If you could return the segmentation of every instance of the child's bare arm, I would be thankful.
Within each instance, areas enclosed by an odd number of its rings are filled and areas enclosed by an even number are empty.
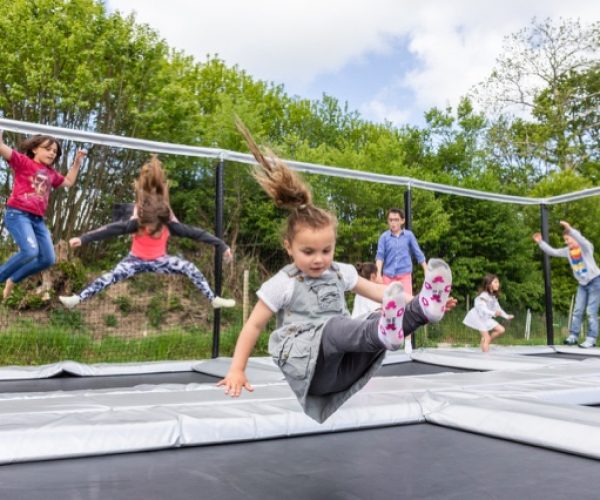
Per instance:
[[[354,292],[373,301],[381,303],[383,299],[383,295],[386,288],[386,285],[381,284],[370,281],[360,276],[359,277],[356,286],[351,290]]]
[[[60,187],[70,187],[74,185],[82,163],[88,152],[84,149],[79,149],[76,154],[74,162]]]
[[[260,334],[266,326],[273,313],[262,300],[259,300],[255,306],[247,321],[243,327],[238,338],[230,368],[226,376],[216,385],[225,387],[225,393],[233,397],[238,397],[244,388],[249,391],[254,391],[246,377],[245,371],[248,360],[254,348]]]
[[[0,156],[6,160],[7,161],[9,161],[11,157],[12,153],[12,148],[11,148],[4,143],[3,138],[3,132],[4,131],[0,130]]]
[[[352,291],[373,301],[381,303],[383,300],[383,295],[387,285],[382,284],[371,281],[359,276],[358,280],[356,285]],[[406,302],[412,299],[412,295],[409,290],[404,292]]]

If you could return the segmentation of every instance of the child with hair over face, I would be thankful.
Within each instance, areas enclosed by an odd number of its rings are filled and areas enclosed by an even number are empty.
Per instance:
[[[402,283],[395,282],[386,287],[358,276],[355,266],[334,262],[337,223],[335,215],[314,205],[311,192],[298,175],[269,151],[269,158],[264,156],[243,124],[238,121],[238,125],[259,165],[255,168],[254,177],[277,206],[290,212],[283,243],[292,262],[263,284],[257,293],[259,300],[240,333],[229,371],[219,383],[231,397],[238,397],[243,389],[254,391],[245,374],[246,365],[258,338],[272,316],[277,314],[277,329],[270,334],[269,352],[280,368],[306,414],[319,422],[323,422],[370,379],[379,367],[387,350],[396,350],[403,344],[404,335],[427,323],[440,321],[447,310],[455,306],[456,300],[448,297],[451,290],[451,271],[446,263],[438,259],[430,260],[424,286],[419,295],[406,304]],[[344,294],[348,289],[382,304],[382,311],[372,313],[365,319],[352,319],[346,308]]]
[[[44,221],[44,217],[48,204],[51,190],[55,188],[73,186],[84,158],[87,152],[81,149],[77,151],[74,162],[67,175],[63,176],[54,169],[62,154],[61,146],[55,138],[47,135],[36,135],[20,144],[21,153],[15,151],[3,142],[2,132],[0,129],[0,156],[5,159],[12,169],[14,174],[13,188],[6,205],[5,218],[5,225],[20,250],[8,259],[0,268],[0,282],[6,282],[3,294],[4,299],[9,297],[15,284],[28,277],[52,266],[56,260],[51,235]]]
[[[181,258],[167,254],[167,243],[171,234],[196,240],[214,246],[222,251],[226,261],[231,261],[232,255],[231,250],[223,241],[202,229],[186,225],[177,221],[168,202],[168,190],[162,166],[157,157],[153,156],[150,161],[143,166],[139,177],[135,184],[136,200],[133,217],[127,221],[112,223],[70,240],[71,247],[75,248],[89,242],[102,240],[118,235],[133,234],[131,249],[129,255],[119,262],[116,267],[98,278],[78,294],[58,298],[68,308],[74,307],[111,285],[143,272],[153,272],[161,274],[181,274],[187,276],[198,289],[210,302],[213,308],[235,307],[235,300],[216,296],[201,271],[191,262]]]
[[[475,299],[473,308],[468,312],[463,321],[464,325],[479,331],[481,336],[480,342],[480,346],[483,352],[488,352],[490,344],[496,339],[505,333],[505,328],[492,318],[497,317],[502,317],[508,320],[512,320],[514,316],[506,313],[499,305],[498,297],[500,292],[500,282],[498,277],[493,274],[487,274],[483,279],[479,295]]]
[[[170,206],[168,181],[162,164],[158,158],[154,153],[150,159],[142,166],[139,177],[134,181],[135,201],[134,212],[133,217],[136,217],[138,207],[142,205],[146,199],[151,198],[159,202],[164,202],[169,208],[170,216],[171,220],[177,220]]]

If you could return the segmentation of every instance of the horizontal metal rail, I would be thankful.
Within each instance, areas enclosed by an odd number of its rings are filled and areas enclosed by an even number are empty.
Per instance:
[[[293,170],[314,174],[386,184],[398,185],[441,193],[490,201],[526,205],[551,205],[569,202],[599,195],[600,187],[544,198],[538,198],[507,195],[430,182],[408,177],[379,174],[366,171],[308,163],[291,160],[284,160]],[[25,134],[45,134],[74,141],[114,147],[134,149],[157,153],[219,159],[246,164],[256,164],[252,155],[228,150],[176,144],[70,129],[0,118],[0,129]]]

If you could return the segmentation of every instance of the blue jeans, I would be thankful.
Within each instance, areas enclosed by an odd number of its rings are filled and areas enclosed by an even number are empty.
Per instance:
[[[20,250],[8,259],[0,268],[0,282],[4,282],[9,278],[16,283],[31,275],[39,272],[53,265],[55,261],[54,249],[50,233],[45,224],[43,217],[10,207],[6,207],[5,218],[5,225]]]
[[[598,276],[585,285],[579,285],[577,291],[572,321],[570,329],[570,334],[578,337],[580,332],[583,319],[584,312],[587,312],[588,322],[588,330],[587,337],[592,337],[596,339],[598,335],[598,313],[600,302],[600,276]]]

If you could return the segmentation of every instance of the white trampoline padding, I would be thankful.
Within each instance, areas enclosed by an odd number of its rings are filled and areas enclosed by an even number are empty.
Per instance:
[[[527,356],[505,350],[484,355],[470,351],[419,350],[412,357],[469,367],[486,363],[496,371],[452,373],[397,377],[375,377],[323,424],[318,424],[303,413],[294,395],[269,357],[253,359],[248,368],[255,390],[234,400],[213,384],[162,384],[113,389],[0,394],[0,463],[71,457],[251,440],[362,428],[423,422],[429,422],[593,457],[600,458],[600,414],[597,409],[578,406],[600,404],[600,359],[577,360]],[[228,368],[229,359],[174,363],[169,368],[205,370],[219,376]],[[121,373],[137,367],[133,364],[109,370]]]
[[[477,395],[461,392],[440,392],[425,394],[420,400],[423,406],[426,420],[436,424],[526,443],[534,445],[577,454],[593,458],[600,459],[600,420],[597,409],[581,406],[569,406],[552,403],[522,399],[498,397],[494,395]]]
[[[255,385],[255,392],[238,399],[227,398],[220,388],[200,384],[144,386],[126,389],[25,394],[21,393],[4,394],[0,402],[0,463],[113,453],[267,438],[422,421],[421,407],[410,392],[381,388],[373,393],[363,391],[323,425],[318,424],[303,413],[294,395],[286,383]]]
[[[253,383],[258,383],[279,382],[284,380],[283,374],[273,361],[271,357],[254,357],[249,359],[246,369],[246,374],[249,380],[253,381]],[[231,358],[227,357],[213,358],[215,359],[206,360],[196,363],[193,367],[194,371],[217,377],[225,377],[231,364]]]
[[[0,367],[0,380],[19,380],[49,378],[63,373],[78,376],[102,376],[178,372],[192,371],[194,366],[198,364],[198,361],[163,361],[151,362],[86,364],[68,360],[51,364],[38,366],[8,366]]]
[[[58,375],[64,374],[87,377],[98,376],[131,375],[158,373],[188,372],[193,371],[219,377],[225,377],[232,359],[225,356],[213,359],[202,360],[165,361],[147,362],[86,364],[68,360],[46,365],[36,366],[8,366],[0,367],[0,380],[25,380],[49,378]],[[251,358],[248,363],[247,372],[251,380],[261,383],[283,381],[284,377],[270,356]],[[398,352],[390,353],[386,357],[383,364],[392,364],[410,361],[410,357],[404,353]]]
[[[551,364],[562,365],[576,363],[579,362],[571,359],[563,359],[547,357],[526,356],[526,351],[515,352],[507,350],[496,350],[486,353],[480,351],[470,350],[435,349],[423,349],[412,352],[411,358],[416,361],[431,364],[452,367],[486,371],[499,370],[513,370],[528,369]]]

